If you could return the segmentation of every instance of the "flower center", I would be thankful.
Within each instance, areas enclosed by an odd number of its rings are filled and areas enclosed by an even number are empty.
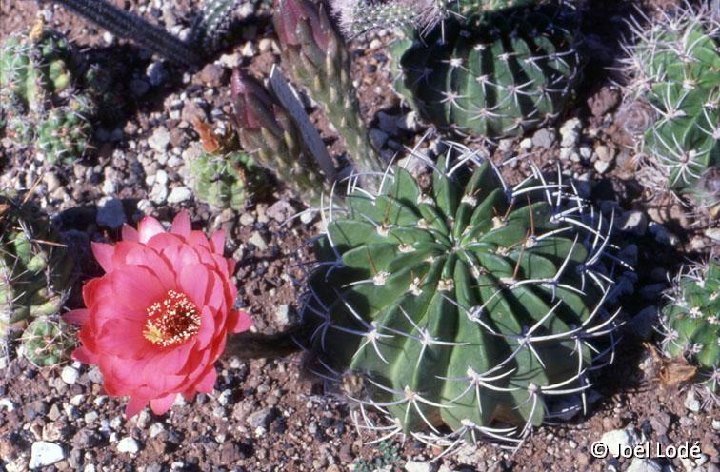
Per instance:
[[[186,294],[170,290],[164,300],[150,305],[147,309],[148,316],[143,333],[144,337],[153,344],[166,347],[183,343],[199,332],[201,319],[197,307],[192,303]]]

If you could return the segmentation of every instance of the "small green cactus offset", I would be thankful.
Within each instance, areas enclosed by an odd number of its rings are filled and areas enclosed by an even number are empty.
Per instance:
[[[673,359],[681,358],[698,366],[698,377],[703,379],[711,392],[718,393],[720,386],[720,261],[712,259],[705,264],[693,266],[677,276],[671,288],[666,295],[670,302],[662,309],[664,332],[662,346],[665,354]]]
[[[545,183],[540,175],[514,188],[506,187],[491,164],[483,163],[473,173],[461,165],[467,154],[457,162],[440,159],[432,176],[431,189],[423,189],[405,169],[397,168],[390,172],[377,195],[358,188],[347,195],[345,211],[334,207],[327,216],[327,232],[315,245],[319,263],[310,280],[310,288],[302,313],[309,327],[309,340],[319,374],[331,379],[360,374],[368,395],[352,395],[362,408],[375,407],[386,415],[392,426],[385,430],[405,433],[444,444],[483,438],[508,439],[524,436],[531,428],[557,413],[558,400],[584,406],[586,389],[590,388],[590,372],[612,352],[616,312],[609,311],[606,304],[616,297],[624,271],[615,265],[609,238],[612,222],[599,217],[563,185]],[[362,413],[361,422],[370,417]]]
[[[6,339],[10,328],[22,325],[40,316],[49,316],[58,313],[62,307],[71,283],[73,264],[62,245],[56,242],[49,225],[48,219],[33,205],[7,192],[0,192],[0,338]]]
[[[661,170],[668,181],[667,187],[677,191],[693,193],[695,185],[707,170],[720,164],[720,43],[720,14],[716,9],[706,6],[694,11],[688,4],[680,9],[664,13],[648,25],[636,26],[636,43],[628,46],[627,71],[631,78],[626,89],[627,99],[641,101],[650,105],[653,115],[651,122],[640,138],[641,148]]]
[[[209,126],[200,120],[196,120],[192,123],[200,134],[204,149],[200,155],[190,160],[188,164],[191,185],[198,199],[214,207],[223,209],[225,208],[242,209],[253,196],[261,196],[266,193],[269,188],[268,176],[265,169],[257,165],[249,155],[241,150],[236,136],[230,133],[223,137],[215,136]]]
[[[67,38],[59,33],[44,29],[41,22],[27,35],[14,34],[8,37],[0,47],[0,129],[4,127],[6,135],[22,146],[32,147],[50,164],[69,162],[82,156],[88,147],[91,130],[89,119],[93,112],[92,102],[73,88],[76,54]]]
[[[69,360],[69,355],[74,345],[73,337],[70,334],[70,326],[61,321],[54,321],[48,317],[42,317],[31,322],[29,326],[24,331],[21,339],[24,356],[33,364],[40,367],[44,367],[56,365]]]
[[[492,138],[516,135],[554,119],[565,110],[572,98],[574,88],[580,76],[580,59],[574,45],[572,16],[554,6],[482,13],[469,22],[451,17],[426,35],[417,33],[411,38],[398,39],[390,49],[396,72],[396,89],[423,118],[439,128],[459,133]]]

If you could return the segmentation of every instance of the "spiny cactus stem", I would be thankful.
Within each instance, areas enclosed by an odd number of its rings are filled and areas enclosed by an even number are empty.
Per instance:
[[[143,47],[159,54],[177,64],[193,68],[199,66],[203,60],[200,53],[190,46],[165,30],[150,23],[142,17],[121,9],[111,4],[106,0],[41,0],[59,4],[118,36],[133,40]]]

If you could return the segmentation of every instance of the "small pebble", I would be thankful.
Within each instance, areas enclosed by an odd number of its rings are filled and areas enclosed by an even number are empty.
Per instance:
[[[62,460],[65,459],[65,453],[61,445],[56,443],[46,442],[32,442],[29,466],[32,469],[53,464]]]
[[[118,442],[116,447],[119,452],[123,453],[127,453],[132,455],[136,454],[139,450],[139,446],[136,440],[130,437],[125,437]]]
[[[190,188],[183,186],[172,188],[166,201],[170,204],[175,204],[182,203],[188,201],[192,199],[192,192]]]
[[[71,385],[75,384],[79,376],[79,372],[71,366],[65,366],[61,373],[61,378],[66,384]]]

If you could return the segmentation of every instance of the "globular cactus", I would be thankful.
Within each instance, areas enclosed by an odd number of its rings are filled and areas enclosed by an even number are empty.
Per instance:
[[[32,147],[43,156],[45,161],[51,164],[70,161],[83,155],[88,146],[91,130],[89,118],[94,112],[92,100],[74,90],[75,72],[77,65],[76,53],[66,37],[56,32],[45,30],[40,22],[28,35],[10,35],[0,47],[0,108],[6,135],[22,146]]]
[[[372,0],[331,0],[331,8],[338,18],[339,24],[344,34],[351,37],[369,31],[377,29],[386,29],[395,30],[409,28],[425,31],[429,31],[441,21],[450,17],[460,18],[469,21],[475,16],[483,12],[500,10],[525,6],[533,4],[535,0],[386,0],[382,1]]]
[[[55,321],[48,317],[42,317],[31,322],[22,335],[21,340],[23,347],[24,356],[33,364],[40,367],[45,367],[59,364],[70,359],[70,353],[74,345],[73,338],[70,334],[71,327],[60,320]]]
[[[720,261],[712,259],[705,264],[695,265],[679,274],[666,294],[669,302],[662,310],[663,337],[662,344],[664,353],[669,357],[688,361],[699,367],[698,376],[708,387],[711,392],[718,393],[720,386]]]
[[[331,379],[361,376],[366,394],[354,396],[363,409],[362,419],[368,420],[363,408],[376,407],[391,420],[386,432],[402,432],[446,444],[482,438],[507,439],[522,436],[555,412],[558,399],[580,406],[590,385],[590,372],[612,352],[616,313],[605,307],[615,297],[626,270],[615,265],[609,237],[612,221],[600,217],[561,184],[547,184],[540,175],[513,188],[507,187],[487,161],[471,172],[460,165],[467,155],[457,162],[440,159],[432,176],[431,189],[423,189],[404,168],[392,169],[377,194],[358,189],[346,196],[347,210],[330,209],[326,233],[317,243],[318,266],[311,276],[302,315],[309,328],[308,339],[318,373]]]
[[[688,4],[681,8],[663,13],[647,25],[635,25],[635,43],[627,46],[626,71],[629,77],[625,92],[628,102],[637,101],[650,106],[652,116],[639,138],[640,147],[667,178],[667,188],[692,194],[698,181],[708,169],[720,164],[720,82],[717,78],[720,73],[720,15],[717,9],[707,5],[695,10]]]
[[[240,0],[206,0],[201,11],[198,14],[194,22],[191,33],[191,42],[198,51],[203,51],[207,54],[216,51],[227,32],[228,27],[232,18],[232,12],[240,5]]]
[[[330,122],[345,141],[348,151],[356,170],[361,173],[381,173],[384,167],[370,143],[367,132],[367,127],[363,123],[357,98],[350,74],[350,53],[341,36],[334,28],[323,5],[314,3],[309,0],[276,0],[273,20],[280,44],[282,63],[295,83],[307,89],[310,96],[322,107]]]
[[[0,339],[6,339],[11,327],[21,327],[28,322],[38,317],[58,314],[64,303],[72,281],[73,263],[49,227],[49,221],[38,209],[28,202],[8,192],[0,192]]]
[[[245,73],[235,70],[231,79],[231,90],[235,103],[235,123],[242,148],[251,155],[258,164],[272,171],[295,192],[296,196],[311,205],[319,205],[323,195],[330,194],[331,183],[322,172],[303,142],[300,131],[281,104],[268,92],[262,84]]]
[[[411,38],[398,39],[390,49],[396,75],[396,91],[405,98],[420,115],[436,127],[462,134],[494,138],[518,135],[526,130],[542,125],[560,115],[571,101],[581,70],[580,59],[574,43],[572,15],[554,6],[487,12],[477,16],[470,22],[452,17],[426,35],[417,33]]]

